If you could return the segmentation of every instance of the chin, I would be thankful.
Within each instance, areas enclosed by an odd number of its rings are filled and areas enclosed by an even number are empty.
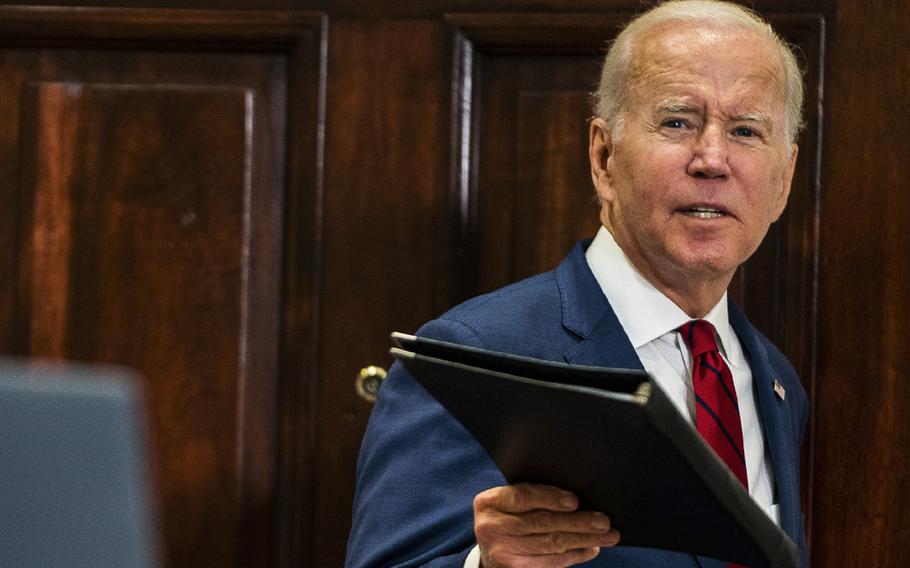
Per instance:
[[[705,279],[713,279],[731,276],[738,267],[740,263],[726,255],[697,255],[695,256],[687,255],[679,259],[677,266],[681,268],[683,272],[693,276]]]

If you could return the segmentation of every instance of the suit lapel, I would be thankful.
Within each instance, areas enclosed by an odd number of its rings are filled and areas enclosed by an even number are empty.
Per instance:
[[[764,430],[765,441],[769,451],[780,510],[781,527],[795,542],[801,528],[798,479],[796,466],[799,458],[793,445],[794,436],[789,426],[791,413],[790,402],[775,395],[773,385],[778,378],[777,371],[771,366],[766,349],[761,343],[756,332],[739,308],[730,302],[730,320],[749,357],[758,406]]]
[[[591,240],[578,242],[569,255],[556,269],[556,277],[562,304],[562,321],[565,328],[579,337],[580,341],[564,352],[565,362],[581,365],[644,369],[632,345],[589,267],[584,253]]]
[[[629,339],[619,324],[614,312],[610,309],[592,329],[587,337],[565,353],[564,357],[567,362],[572,364],[645,370]]]

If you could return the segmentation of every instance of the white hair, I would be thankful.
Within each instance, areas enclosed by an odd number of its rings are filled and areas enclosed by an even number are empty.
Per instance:
[[[680,21],[738,28],[753,32],[768,39],[779,53],[785,78],[784,111],[784,132],[790,143],[794,143],[803,123],[802,117],[803,85],[802,76],[795,55],[790,47],[773,29],[770,25],[755,12],[737,4],[718,0],[668,0],[630,21],[613,42],[604,60],[599,87],[594,94],[595,114],[607,121],[614,137],[621,135],[629,84],[629,70],[633,50],[639,37],[656,26],[671,21]]]

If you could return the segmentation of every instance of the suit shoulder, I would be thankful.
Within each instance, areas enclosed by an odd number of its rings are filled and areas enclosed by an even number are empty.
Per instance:
[[[551,271],[539,274],[488,293],[470,299],[450,309],[439,317],[423,326],[418,334],[454,342],[495,350],[546,358],[550,350],[546,346],[553,343],[560,344],[559,340],[565,333],[562,324],[562,307],[559,290],[554,273]]]
[[[517,309],[531,305],[546,304],[551,311],[555,302],[558,306],[559,294],[554,273],[549,271],[525,279],[505,286],[494,291],[471,298],[452,308],[439,317],[443,319],[471,320],[484,319],[484,314],[492,310],[496,313],[513,313]]]

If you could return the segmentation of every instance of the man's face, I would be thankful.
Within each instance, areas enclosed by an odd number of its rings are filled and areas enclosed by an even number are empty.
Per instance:
[[[747,32],[711,27],[685,28],[685,24],[675,23],[655,29],[636,47],[630,68],[630,83],[623,126],[616,140],[610,138],[608,125],[597,118],[592,126],[592,149],[598,128],[609,157],[600,156],[601,170],[595,169],[595,183],[603,203],[602,218],[635,266],[659,288],[677,289],[680,282],[724,280],[724,288],[735,271],[757,248],[771,223],[779,217],[787,201],[797,149],[789,146],[784,129],[784,77],[778,53],[766,40]]]

